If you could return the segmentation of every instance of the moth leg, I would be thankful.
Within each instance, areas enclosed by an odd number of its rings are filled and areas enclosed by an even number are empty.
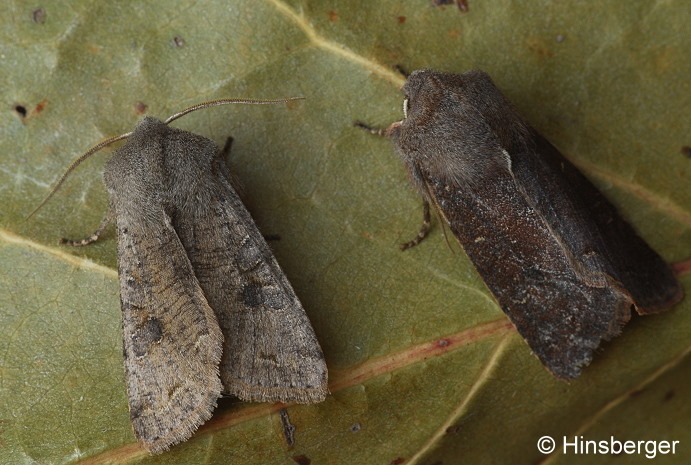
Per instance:
[[[355,121],[354,126],[365,130],[375,135],[386,137],[388,136],[386,133],[386,129],[382,128],[374,128],[360,121]]]
[[[296,428],[296,426],[290,422],[290,418],[288,412],[286,408],[282,408],[279,412],[283,428],[284,436],[287,444],[290,448],[295,444],[295,440],[294,436]]]
[[[64,238],[60,238],[60,243],[76,247],[85,246],[97,241],[99,237],[111,222],[114,216],[111,209],[109,209],[106,215],[101,222],[97,229],[89,237],[79,240],[72,240]]]
[[[419,230],[417,236],[410,241],[400,245],[400,250],[405,250],[414,246],[418,245],[428,234],[431,225],[431,221],[430,206],[429,202],[425,198],[423,205],[423,223]]]
[[[230,154],[231,147],[234,140],[232,136],[228,136],[224,145],[224,146],[221,151],[221,152],[225,158],[226,157]]]

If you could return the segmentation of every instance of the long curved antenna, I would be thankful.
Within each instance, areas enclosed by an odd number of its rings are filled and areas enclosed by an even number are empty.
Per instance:
[[[291,101],[304,99],[304,97],[292,97],[288,98],[271,100],[245,99],[219,99],[203,102],[190,107],[179,112],[171,116],[164,121],[165,125],[186,114],[200,109],[208,107],[229,104],[272,104],[285,103]]]
[[[71,163],[43,201],[27,216],[26,220],[28,220],[53,197],[56,192],[75,168],[94,153],[107,146],[115,142],[131,136],[132,132],[128,133],[106,139],[91,148]]]
[[[56,192],[62,185],[66,179],[79,164],[96,152],[113,143],[132,136],[132,131],[128,133],[106,139],[93,147],[73,161],[66,170],[46,197],[25,219],[28,220],[53,197]],[[221,105],[232,104],[275,104],[304,99],[304,97],[292,97],[288,98],[269,100],[247,99],[232,99],[228,98],[212,100],[200,103],[183,110],[167,118],[163,123],[167,124],[191,112],[204,108]]]

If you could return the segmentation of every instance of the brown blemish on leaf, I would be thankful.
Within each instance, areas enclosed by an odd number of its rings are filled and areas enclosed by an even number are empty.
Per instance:
[[[136,114],[140,115],[144,114],[147,110],[148,109],[148,105],[138,100],[135,104],[135,110]]]
[[[526,39],[528,47],[542,57],[547,58],[553,56],[553,52],[550,50],[542,39],[535,37],[530,37]]]
[[[675,395],[675,391],[671,389],[670,390],[666,392],[662,400],[664,401],[662,402],[666,402],[672,399]]]
[[[47,14],[45,9],[41,7],[35,9],[32,13],[32,21],[37,24],[44,24],[46,19]]]
[[[629,393],[629,397],[636,397],[644,392],[644,390],[642,389],[635,389],[637,390],[633,390]]]
[[[331,10],[329,11],[328,12],[329,20],[330,22],[334,22],[338,21],[339,18],[337,13],[335,11]]]
[[[37,104],[31,114],[31,117],[39,115],[45,108],[46,107],[48,103],[48,99],[43,99],[42,101]]]
[[[399,465],[405,462],[406,459],[402,457],[399,457],[391,461],[389,465]]]
[[[691,147],[689,146],[682,146],[681,151],[682,155],[691,158]]]
[[[181,36],[177,35],[175,36],[174,36],[172,40],[173,44],[175,47],[180,48],[184,46],[185,42],[183,38]]]
[[[683,261],[674,263],[671,266],[673,271],[676,276],[680,277],[685,275],[691,272],[691,258],[690,258]]]
[[[453,29],[446,35],[450,38],[456,38],[460,36],[461,34],[459,30],[457,29]]]
[[[398,23],[400,24],[405,23],[406,19],[406,17],[404,16],[399,16],[397,19]]]
[[[44,110],[48,103],[48,99],[44,99],[40,102],[30,111],[27,106],[21,103],[15,103],[12,108],[22,120],[24,123],[29,119],[38,115]]]
[[[458,434],[462,429],[463,428],[459,425],[452,425],[447,428],[445,432],[447,434]]]
[[[307,457],[303,455],[299,455],[301,456],[296,456],[292,457],[293,461],[294,461],[300,465],[309,465],[311,464],[311,460]]]

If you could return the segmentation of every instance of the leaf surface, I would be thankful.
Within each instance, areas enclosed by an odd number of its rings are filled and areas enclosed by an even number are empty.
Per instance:
[[[469,13],[423,0],[366,2],[284,1],[119,2],[71,1],[44,3],[45,16],[34,22],[36,6],[13,0],[1,3],[0,90],[5,111],[0,112],[0,302],[0,463],[384,464],[527,463],[606,463],[610,456],[541,455],[535,446],[540,436],[682,441],[676,455],[659,455],[655,463],[675,463],[691,454],[690,298],[661,315],[633,318],[620,337],[603,346],[580,378],[568,384],[551,377],[517,335],[455,241],[450,251],[436,221],[431,236],[419,246],[402,253],[397,246],[417,233],[422,209],[389,142],[351,127],[354,119],[383,126],[401,118],[401,77],[392,66],[411,70],[428,67],[457,72],[483,68],[529,121],[597,184],[648,242],[671,263],[691,256],[691,160],[680,151],[690,145],[687,113],[691,103],[687,4],[680,0],[645,2],[608,1],[596,6],[550,1],[469,2]],[[132,130],[142,112],[163,118],[197,102],[224,97],[274,98],[303,95],[307,100],[291,105],[217,107],[194,113],[172,124],[224,143],[227,136],[235,138],[229,164],[244,186],[246,204],[264,233],[282,237],[271,245],[312,320],[329,364],[331,395],[323,404],[287,407],[295,432],[295,445],[287,445],[277,405],[222,401],[213,418],[189,441],[160,456],[150,457],[137,446],[129,424],[122,361],[116,249],[112,230],[93,246],[77,249],[56,245],[60,237],[89,236],[105,213],[108,199],[100,177],[108,149],[81,165],[52,200],[30,220],[25,219],[72,160],[103,138]],[[681,279],[687,290],[691,281],[687,273]]]

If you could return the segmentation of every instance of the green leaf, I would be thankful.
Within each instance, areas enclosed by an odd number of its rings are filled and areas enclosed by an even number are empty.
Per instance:
[[[414,236],[421,219],[421,205],[389,143],[352,127],[356,118],[381,127],[401,118],[401,77],[392,68],[397,64],[408,70],[428,67],[458,72],[476,68],[486,69],[523,115],[602,189],[647,241],[671,263],[691,256],[691,160],[680,153],[689,141],[687,112],[691,104],[687,2],[609,1],[590,5],[551,1],[469,2],[470,12],[424,0],[363,2],[283,1],[118,2],[70,1],[44,3],[45,21],[33,22],[34,4],[12,0],[0,4],[3,110],[0,114],[0,267],[0,463],[26,464],[97,463],[387,464],[524,463],[608,463],[610,455],[540,454],[535,445],[542,435],[627,440],[680,440],[676,454],[658,455],[656,463],[676,463],[691,454],[690,298],[664,314],[633,318],[621,336],[604,346],[580,378],[568,384],[555,379],[543,368],[505,318],[462,251],[449,251],[437,222],[430,237],[418,247],[401,253],[396,245]],[[278,405],[222,402],[212,419],[190,440],[161,456],[149,457],[136,443],[129,424],[123,372],[115,242],[112,230],[93,246],[77,249],[57,245],[58,238],[88,236],[106,212],[107,196],[100,177],[107,150],[82,164],[47,206],[25,221],[72,159],[103,138],[132,130],[145,104],[147,114],[164,117],[200,101],[223,97],[273,98],[303,95],[307,100],[286,106],[239,106],[205,109],[173,123],[222,143],[229,134],[235,138],[229,164],[244,184],[246,203],[264,233],[282,236],[271,246],[311,317],[329,364],[332,395],[322,404],[286,408],[296,429],[294,447],[285,443]],[[649,463],[643,455],[627,455],[623,461]],[[691,278],[681,277],[687,292]]]

